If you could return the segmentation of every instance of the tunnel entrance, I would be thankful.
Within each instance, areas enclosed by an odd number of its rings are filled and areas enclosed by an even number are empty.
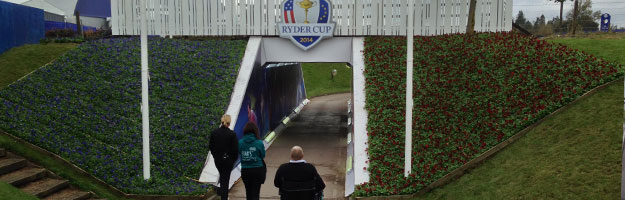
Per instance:
[[[366,145],[366,113],[364,109],[364,63],[362,52],[364,48],[364,38],[345,37],[328,39],[333,41],[321,43],[313,49],[306,51],[297,48],[284,39],[278,38],[250,37],[228,108],[226,113],[232,116],[231,128],[241,137],[243,125],[249,121],[256,122],[264,139],[267,152],[265,161],[268,167],[266,183],[261,187],[261,198],[279,198],[278,189],[273,184],[276,170],[280,165],[289,161],[290,147],[297,145],[304,149],[304,159],[316,166],[327,187],[324,191],[325,199],[342,199],[352,193],[355,185],[368,181]],[[347,93],[328,95],[307,99],[307,93],[312,82],[329,93],[335,93],[331,83],[324,85],[318,81],[331,79],[331,70],[320,69],[328,63],[341,63],[339,67],[348,68],[349,72],[340,72],[336,79],[351,73]],[[239,182],[241,168],[238,164],[233,170],[230,179],[231,197],[237,199],[246,197],[243,182]],[[218,174],[209,154],[200,178],[202,182],[216,182]],[[322,70],[319,77],[305,77],[300,63],[317,63],[313,70]]]
[[[345,180],[346,170],[348,123],[347,125],[348,113],[348,102],[351,98],[351,92],[327,95],[311,98],[309,103],[303,108],[297,117],[293,118],[286,128],[280,133],[267,150],[265,160],[267,167],[267,176],[265,184],[262,185],[260,195],[261,199],[279,199],[278,188],[275,187],[273,183],[276,171],[281,164],[289,162],[290,148],[296,145],[301,146],[304,150],[304,160],[314,165],[326,185],[324,192],[324,199],[343,199],[345,195]],[[234,185],[230,191],[230,197],[233,199],[245,199],[245,189],[241,180]]]

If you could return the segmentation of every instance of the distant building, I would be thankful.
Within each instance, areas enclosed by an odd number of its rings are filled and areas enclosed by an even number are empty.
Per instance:
[[[23,3],[21,5],[37,8],[44,10],[44,20],[46,21],[65,22],[65,14],[63,11],[56,7],[50,4],[44,0],[30,0]]]
[[[94,27],[100,29],[111,29],[108,21],[110,18],[110,0],[90,0],[86,1],[72,0],[31,0],[21,4],[23,5],[43,9],[46,21],[66,22],[76,24],[76,19],[75,12],[77,8],[84,11],[79,13],[81,24],[84,26]],[[108,10],[108,16],[98,13],[93,14],[94,12],[93,5],[98,6],[98,9],[104,10]],[[64,18],[61,20],[60,16]]]

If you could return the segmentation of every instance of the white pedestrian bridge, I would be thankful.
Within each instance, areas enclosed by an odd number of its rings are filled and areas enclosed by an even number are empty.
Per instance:
[[[345,196],[351,195],[355,186],[369,181],[367,146],[367,114],[365,109],[364,46],[364,36],[428,36],[459,33],[466,32],[469,10],[469,0],[331,0],[330,22],[334,24],[333,38],[325,39],[313,48],[308,50],[301,49],[286,39],[278,37],[280,32],[279,28],[285,17],[281,5],[290,0],[145,0],[147,4],[147,35],[170,36],[238,36],[249,37],[247,46],[227,111],[232,117],[232,129],[236,123],[253,69],[265,67],[269,63],[341,62],[349,64],[353,69],[353,89],[349,104],[348,137],[345,183]],[[475,14],[475,23],[474,30],[478,32],[495,32],[510,31],[512,27],[512,0],[477,0]],[[112,28],[113,35],[141,35],[141,0],[111,0]],[[209,154],[200,181],[215,182],[218,174]],[[231,186],[240,176],[240,168],[235,168],[231,176]],[[411,99],[411,88],[412,81],[408,81],[407,99]],[[407,59],[408,72],[412,72],[412,59]],[[406,120],[411,120],[411,106],[407,111]],[[306,101],[294,109],[294,114],[298,112]],[[408,58],[412,57],[412,48],[408,48]],[[412,80],[411,73],[407,73],[407,80]],[[274,141],[267,141],[267,148]],[[407,46],[412,46],[410,37]],[[407,101],[407,105],[412,105],[411,101]],[[411,130],[407,122],[407,130]],[[305,0],[294,0],[300,2]]]
[[[175,36],[186,35],[209,36],[278,36],[278,24],[283,18],[281,8],[282,0],[147,0],[148,12],[148,35]],[[469,0],[332,0],[332,21],[336,23],[335,36],[367,36],[371,35],[390,36],[406,36],[408,23],[408,6],[414,7],[414,35],[437,35],[455,33],[464,33],[466,29],[469,6]],[[509,31],[512,27],[512,0],[477,0],[475,16],[475,30],[481,32],[492,32]],[[111,0],[112,27],[114,35],[140,35],[139,0]]]

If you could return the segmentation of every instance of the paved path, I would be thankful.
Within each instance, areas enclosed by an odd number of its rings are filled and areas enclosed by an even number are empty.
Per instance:
[[[265,184],[261,186],[261,199],[279,199],[278,190],[273,184],[276,171],[280,165],[289,161],[290,149],[293,146],[298,145],[302,147],[305,155],[304,159],[315,166],[322,177],[326,185],[324,192],[324,199],[344,199],[345,170],[346,150],[346,137],[347,131],[346,127],[347,101],[350,97],[350,93],[346,94],[339,94],[319,97],[311,99],[311,102],[304,108],[300,114],[270,147],[267,152],[265,160],[268,166],[267,177]],[[241,180],[231,190],[229,195],[231,199],[245,199],[245,189]]]

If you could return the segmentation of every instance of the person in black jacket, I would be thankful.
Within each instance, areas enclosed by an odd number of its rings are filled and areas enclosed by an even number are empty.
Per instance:
[[[216,167],[219,173],[219,182],[220,186],[217,192],[221,197],[222,200],[228,200],[228,196],[230,175],[238,156],[238,141],[235,132],[229,129],[231,121],[231,115],[222,115],[220,127],[211,133],[209,143],[209,149],[214,159]]]
[[[319,198],[322,194],[325,184],[318,173],[315,167],[311,164],[307,163],[303,158],[304,154],[302,148],[298,146],[294,146],[291,150],[291,159],[289,163],[282,164],[278,169],[274,181],[274,185],[279,188],[280,195],[282,200],[300,199],[304,200],[309,199],[314,199]]]

